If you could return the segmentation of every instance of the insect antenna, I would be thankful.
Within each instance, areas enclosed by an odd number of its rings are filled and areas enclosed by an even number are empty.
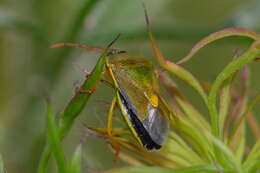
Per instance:
[[[90,51],[96,53],[101,53],[105,50],[104,48],[96,47],[88,47],[88,46],[76,43],[57,43],[59,44],[55,44],[49,47],[52,48],[67,47],[76,47],[84,49],[88,51]]]
[[[57,43],[59,44],[55,44],[49,47],[52,48],[67,47],[76,47],[84,49],[88,51],[100,54],[100,53],[104,52],[105,49],[104,48],[96,47],[88,47],[88,46],[76,43]],[[111,55],[115,55],[119,54],[126,53],[126,51],[114,49],[110,49],[108,54],[109,56]],[[111,45],[115,42],[110,42],[112,43]],[[114,39],[117,40],[117,39],[118,38]]]

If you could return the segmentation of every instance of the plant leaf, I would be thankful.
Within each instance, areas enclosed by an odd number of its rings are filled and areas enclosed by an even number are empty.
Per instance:
[[[81,160],[82,148],[80,144],[76,149],[73,156],[70,169],[70,173],[81,173]]]
[[[146,9],[145,10],[145,17],[147,26],[148,34],[149,38],[151,42],[153,53],[161,67],[175,75],[182,80],[188,84],[193,88],[200,94],[203,99],[203,101],[204,101],[206,105],[208,101],[207,98],[207,96],[205,92],[197,79],[188,71],[182,67],[164,58],[164,57],[158,46],[157,42],[153,36]]]
[[[202,131],[197,128],[190,122],[185,119],[183,118],[185,117],[180,117],[178,122],[177,123],[173,123],[171,124],[173,128],[177,130],[180,134],[178,135],[180,136],[188,143],[190,147],[194,149],[200,156],[202,158],[205,160],[210,161],[211,159],[211,154],[213,153],[213,149],[211,144],[207,137],[202,132]]]
[[[230,103],[231,98],[230,91],[231,84],[233,80],[234,76],[233,74],[231,77],[224,82],[222,90],[220,95],[219,108],[219,123],[220,135],[223,135],[223,131],[226,118],[228,111],[228,110]]]
[[[220,136],[219,123],[219,119],[218,112],[216,106],[217,98],[217,94],[224,81],[226,80],[234,73],[245,65],[253,61],[257,55],[258,56],[260,53],[260,41],[255,41],[248,50],[244,53],[237,59],[232,62],[226,66],[222,72],[218,75],[211,88],[208,99],[208,107],[211,118],[212,127],[212,131],[214,135],[218,137]]]
[[[209,124],[208,122],[198,110],[192,106],[188,100],[182,95],[178,88],[178,87],[171,78],[167,74],[163,72],[164,73],[160,73],[160,78],[167,90],[167,91],[172,98],[175,99],[179,106],[188,118],[194,122],[195,124],[196,125],[203,129],[209,130],[210,128]]]
[[[106,172],[109,173],[141,173],[139,172],[146,173],[215,173],[218,171],[214,166],[210,165],[203,165],[201,166],[197,166],[188,168],[180,169],[171,169],[167,168],[153,167],[136,167],[126,168],[114,169]]]
[[[243,168],[248,169],[249,169],[254,161],[258,159],[257,158],[259,159],[260,155],[260,140],[258,140],[253,147],[248,156],[243,164]]]
[[[183,140],[180,136],[173,132],[170,132],[168,141],[167,142],[160,153],[161,154],[168,157],[169,159],[174,160],[178,157],[180,157],[187,161],[189,165],[187,167],[194,165],[201,165],[205,163],[206,163],[206,161],[202,159],[200,155],[193,150],[190,145]]]
[[[210,138],[214,145],[218,150],[216,151],[223,153],[220,155],[225,157],[218,158],[218,156],[216,157],[221,165],[225,168],[233,169],[236,170],[237,173],[242,173],[242,169],[240,165],[239,161],[228,147],[221,141],[217,138],[211,134],[210,133],[206,133],[209,138]],[[233,165],[232,166],[232,167],[229,166]],[[230,163],[227,163],[228,162]]]
[[[1,154],[0,155],[0,173],[5,173],[4,166],[4,164]]]
[[[236,133],[236,132],[242,124],[246,119],[246,118],[249,114],[249,112],[251,112],[254,107],[257,103],[259,100],[260,102],[260,94],[257,94],[254,98],[252,102],[250,103],[248,107],[239,120],[238,123],[235,124],[234,129],[231,134],[231,138],[230,136],[231,140],[233,135],[234,136]]]
[[[202,48],[210,43],[219,39],[221,39],[230,36],[243,36],[251,38],[254,40],[258,40],[260,37],[258,34],[252,31],[242,28],[227,28],[220,31],[213,33],[199,41],[190,51],[186,56],[179,61],[178,60],[177,64],[181,64],[185,62],[186,62],[192,58],[195,53],[196,53]]]
[[[48,105],[47,122],[47,130],[48,140],[50,144],[51,148],[53,152],[57,163],[57,167],[58,167],[60,173],[65,173],[68,171],[65,154],[63,150],[61,145],[58,131],[58,127],[55,122],[54,117],[54,115],[52,109],[50,105]]]
[[[88,93],[83,93],[77,92],[68,104],[65,109],[60,119],[61,123],[60,122],[61,125],[59,129],[59,138],[62,139],[65,137],[71,128],[75,119],[80,113],[82,111],[91,95],[91,93],[87,94]],[[105,64],[105,59],[108,53],[108,50],[116,40],[118,37],[110,43],[101,55],[96,65],[92,71],[90,77],[84,81],[80,88],[80,89],[85,90],[90,90],[94,88],[97,84],[99,80]],[[49,146],[47,144],[43,153],[42,156],[38,169],[38,173],[45,173],[47,168],[48,162],[51,155],[51,151]]]

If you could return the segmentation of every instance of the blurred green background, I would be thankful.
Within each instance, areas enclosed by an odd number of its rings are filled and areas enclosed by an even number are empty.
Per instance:
[[[198,0],[194,1],[174,0],[93,0],[79,0],[75,1],[63,0],[22,0],[0,0],[0,7],[0,151],[9,172],[35,172],[45,143],[45,133],[46,108],[43,98],[46,94],[50,96],[57,112],[61,111],[72,96],[76,88],[84,77],[83,69],[90,71],[96,63],[98,55],[75,48],[64,48],[52,49],[48,48],[51,44],[63,42],[74,42],[89,45],[94,45],[103,47],[118,34],[123,34],[113,47],[125,50],[130,53],[153,58],[145,27],[142,1],[146,4],[149,14],[153,30],[162,50],[167,58],[176,61],[183,57],[196,42],[208,34],[227,27],[243,27],[256,31],[260,31],[260,0]],[[104,85],[100,85],[88,104],[84,112],[80,115],[68,137],[64,141],[64,148],[69,157],[78,144],[82,143],[84,149],[83,172],[88,168],[94,168],[98,170],[102,170],[122,165],[122,162],[112,163],[113,156],[103,140],[86,137],[86,130],[83,123],[89,126],[100,127],[105,123],[108,106],[103,101],[110,102],[114,90]],[[215,42],[202,50],[190,61],[184,66],[200,79],[207,82],[213,81],[217,74],[232,58],[237,50],[244,51],[252,41],[248,39],[239,37],[233,37]],[[252,95],[258,92],[260,87],[259,76],[259,63],[251,64],[252,70]],[[198,95],[191,89],[177,80],[190,100],[203,111],[203,104]],[[259,116],[260,109],[256,110]]]

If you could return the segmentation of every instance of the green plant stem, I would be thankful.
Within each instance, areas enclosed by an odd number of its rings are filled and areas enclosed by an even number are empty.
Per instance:
[[[70,173],[80,173],[81,171],[81,162],[82,152],[82,148],[80,144],[76,149],[75,151],[71,162]]]
[[[68,133],[75,119],[83,109],[87,102],[91,94],[90,92],[89,94],[85,93],[77,92],[73,98],[71,100],[65,109],[60,120],[59,135],[59,139],[62,140]],[[107,55],[109,46],[100,57],[96,65],[91,74],[92,74],[89,78],[85,80],[80,89],[85,90],[91,90],[95,88],[100,78],[105,62],[105,58]],[[39,173],[45,173],[47,168],[48,162],[50,158],[51,154],[51,149],[49,145],[49,143],[47,143],[39,165],[38,172]]]
[[[168,168],[152,167],[135,167],[125,168],[117,169],[113,169],[107,172],[110,173],[135,173],[139,172],[146,173],[182,173],[197,173],[201,172],[214,173],[218,171],[213,165],[199,165],[195,167],[186,168],[182,169],[172,169]]]
[[[260,37],[257,33],[243,28],[227,28],[214,33],[213,33],[199,41],[190,51],[186,56],[179,61],[178,60],[177,64],[181,64],[188,61],[189,60],[203,47],[214,41],[227,37],[232,36],[242,36],[250,38],[254,40],[258,40]]]
[[[54,115],[50,105],[48,105],[47,125],[48,130],[48,140],[50,144],[51,148],[54,153],[54,154],[57,164],[58,169],[60,173],[67,173],[68,171],[68,166],[65,155],[64,151],[62,149],[61,142],[59,139],[58,127],[55,122]]]
[[[224,81],[228,79],[232,74],[241,68],[245,65],[251,62],[255,59],[256,56],[260,54],[260,41],[258,40],[259,41],[255,41],[249,49],[237,59],[231,63],[227,65],[224,69],[218,76],[214,82],[210,91],[208,99],[208,107],[211,118],[212,127],[212,131],[213,135],[219,138],[220,137],[219,122],[219,118],[216,104],[217,100],[217,94],[219,91]]]
[[[237,59],[232,62],[226,66],[222,72],[218,75],[211,88],[208,98],[208,108],[211,120],[212,133],[216,138],[221,140],[220,130],[219,123],[220,119],[217,109],[217,104],[216,106],[217,100],[217,95],[221,87],[226,80],[234,74],[234,73],[245,65],[253,61],[257,55],[258,56],[260,53],[260,41],[258,40],[252,44],[250,48]],[[217,147],[214,147],[214,150],[217,160],[223,164],[226,164],[223,162],[225,158],[223,154]]]
[[[223,87],[220,94],[219,109],[219,123],[220,135],[220,139],[223,139],[224,127],[225,122],[227,114],[228,114],[229,107],[231,99],[230,90],[232,81],[233,81],[236,75],[236,73],[234,73],[234,74],[229,77],[231,78],[229,78],[224,82]]]
[[[70,29],[62,40],[62,41],[67,42],[71,42],[75,40],[82,27],[84,23],[84,20],[89,13],[90,15],[90,13],[94,7],[99,1],[100,0],[86,0],[81,6],[79,12],[76,16],[71,29]],[[53,67],[51,67],[47,69],[54,69],[54,71],[50,71],[47,73],[50,73],[52,77],[51,81],[55,80],[56,77],[58,73],[57,69],[58,70],[64,64],[59,60],[63,59],[63,60],[67,58],[69,54],[72,49],[70,48],[65,48],[53,56],[53,59],[55,59],[51,65]],[[47,168],[48,162],[50,158],[51,154],[49,144],[47,144],[43,152],[42,157],[40,161],[38,169],[38,173],[45,173]],[[61,139],[65,136],[66,136],[67,132],[70,128],[72,124],[72,123],[65,122],[65,125],[61,128],[59,129],[61,134],[60,135]],[[85,101],[86,103],[87,101],[89,96],[86,96]],[[87,81],[86,79],[83,85],[87,85]],[[76,94],[73,99],[76,100],[77,94]],[[71,122],[73,122],[73,118],[71,118]],[[70,110],[70,107],[66,109]],[[65,120],[68,117],[66,116]],[[78,113],[80,112],[78,109]],[[76,117],[74,114],[74,118]],[[83,105],[80,106],[83,107]],[[66,61],[61,61],[64,62]]]
[[[0,155],[0,173],[4,173],[4,171],[5,173],[3,160],[1,154]]]
[[[239,120],[235,125],[231,133],[230,139],[228,140],[232,141],[233,137],[234,137],[238,130],[241,126],[243,122],[244,122],[246,118],[249,114],[249,113],[257,103],[260,99],[260,94],[256,95],[251,104],[250,103],[248,107]]]

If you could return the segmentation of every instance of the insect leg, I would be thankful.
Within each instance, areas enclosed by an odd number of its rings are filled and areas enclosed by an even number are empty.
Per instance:
[[[104,48],[96,47],[88,47],[88,46],[75,43],[57,43],[59,44],[55,44],[49,47],[52,48],[67,47],[78,47],[86,50],[89,51],[96,53],[101,53],[105,50]]]
[[[107,126],[107,130],[108,136],[112,136],[112,121],[114,110],[116,103],[117,99],[116,95],[115,95],[112,101],[108,114]]]
[[[96,88],[94,88],[90,90],[79,89],[78,91],[81,93],[91,94],[92,93],[96,91]]]
[[[115,95],[112,101],[111,106],[108,113],[107,128],[107,133],[109,137],[112,136],[112,121],[114,110],[114,109],[116,105],[117,98],[116,95]],[[118,160],[120,151],[121,149],[120,145],[118,143],[111,141],[111,145],[115,152],[115,156],[114,157],[113,162],[116,162]]]

